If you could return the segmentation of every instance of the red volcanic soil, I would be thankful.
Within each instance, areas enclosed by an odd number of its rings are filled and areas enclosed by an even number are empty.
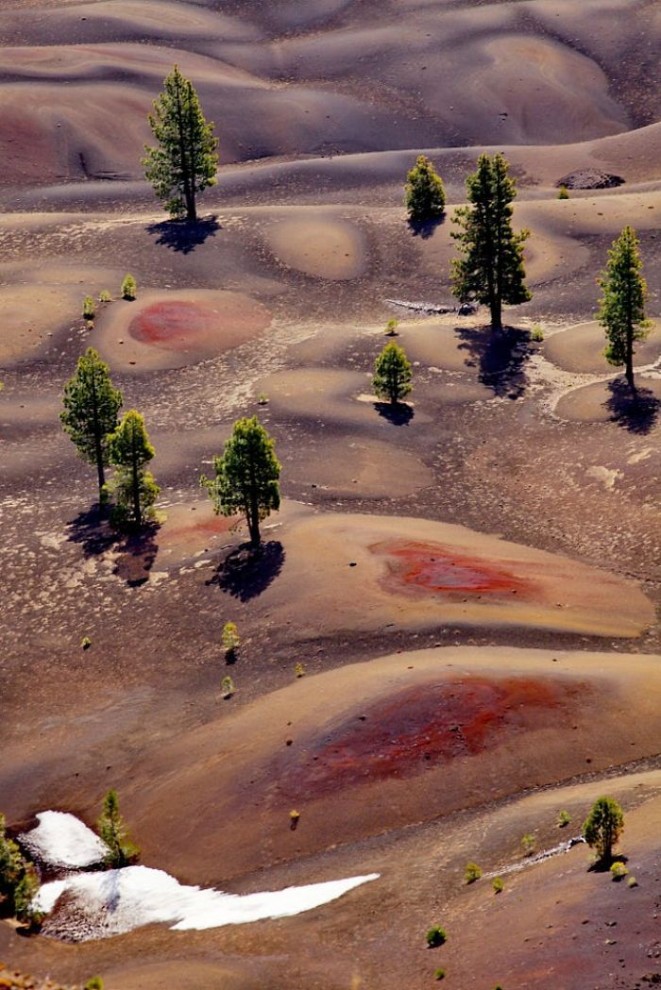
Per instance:
[[[174,350],[184,350],[198,342],[198,338],[212,334],[216,328],[218,321],[217,315],[200,304],[184,301],[175,300],[155,303],[142,311],[129,324],[129,332],[133,338],[141,342],[168,348]]]
[[[369,547],[374,554],[388,556],[389,577],[398,585],[410,586],[431,592],[448,593],[454,592],[503,593],[532,592],[532,584],[519,578],[505,568],[491,564],[483,559],[442,548],[437,544],[414,541],[385,541]]]
[[[584,683],[569,683],[529,677],[477,678],[454,678],[434,684],[421,684],[366,708],[364,713],[345,722],[319,742],[306,765],[291,767],[290,782],[296,793],[316,797],[356,783],[417,773],[424,769],[427,761],[437,764],[461,756],[474,755],[493,747],[504,736],[533,726],[537,729],[556,724],[559,710],[566,716],[584,701],[589,689]]]

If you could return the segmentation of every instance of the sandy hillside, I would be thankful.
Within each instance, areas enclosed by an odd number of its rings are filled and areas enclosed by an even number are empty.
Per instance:
[[[100,973],[108,990],[299,990],[425,990],[441,968],[449,989],[639,990],[660,981],[658,922],[661,712],[661,521],[658,490],[661,418],[661,122],[659,118],[661,13],[655,0],[530,0],[526,3],[424,0],[5,0],[0,11],[0,410],[2,601],[0,806],[14,835],[46,808],[75,813],[91,826],[112,786],[147,866],[168,870],[182,882],[244,894],[377,873],[380,878],[297,917],[191,932],[154,924],[114,938],[71,944],[0,921],[0,958],[10,970],[69,986]],[[95,477],[59,426],[62,388],[87,345],[102,353],[128,408],[143,412],[156,453],[151,466],[161,489],[158,520],[137,537],[118,534],[97,513]],[[451,293],[452,213],[464,201],[465,179],[483,150],[505,152],[518,184],[513,225],[530,229],[525,262],[532,301],[505,313],[505,333],[493,335],[485,310],[459,317]],[[219,183],[200,198],[200,222],[170,223],[142,175],[150,106],[175,62],[193,82],[220,139]],[[242,519],[216,516],[200,485],[239,416],[258,415],[273,437],[281,464],[282,509],[264,521],[262,553],[251,558]],[[610,245],[626,223],[638,231],[649,289],[650,334],[636,352],[638,405],[605,357],[596,282]],[[636,885],[590,869],[590,852],[576,839],[592,802],[604,792],[619,798],[626,814],[620,850]],[[408,226],[403,204],[405,173],[424,150],[444,177],[449,207],[444,222],[421,232]],[[372,369],[391,318],[413,366],[413,392],[395,411],[372,395]],[[230,665],[219,642],[226,621],[237,622],[242,642]],[[433,923],[448,929],[447,946],[428,950],[424,935]],[[125,273],[137,279],[137,299],[120,298]],[[100,297],[92,324],[82,320],[82,300]],[[482,880],[464,884],[468,861],[481,865]],[[226,675],[235,683],[231,699],[220,693]]]

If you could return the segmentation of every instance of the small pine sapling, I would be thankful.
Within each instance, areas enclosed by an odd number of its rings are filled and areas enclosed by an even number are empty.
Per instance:
[[[121,285],[121,295],[123,299],[130,301],[135,300],[137,295],[137,283],[135,278],[130,274],[126,274]]]

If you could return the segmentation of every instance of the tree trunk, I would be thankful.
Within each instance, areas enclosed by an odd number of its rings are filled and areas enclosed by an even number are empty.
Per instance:
[[[142,526],[142,517],[140,499],[139,473],[138,469],[137,460],[134,458],[132,466],[132,489],[135,521],[138,528]]]
[[[633,394],[635,400],[637,393],[634,379],[633,360],[633,326],[629,325],[627,329],[625,368],[625,376],[628,384]]]
[[[196,222],[197,220],[196,204],[195,191],[187,188],[185,192],[186,206],[186,218],[188,222]]]
[[[99,496],[99,502],[101,506],[103,503],[103,489],[105,485],[105,474],[103,460],[103,454],[100,441],[98,437],[95,443],[96,449],[96,462],[98,478]]]
[[[502,306],[500,298],[496,295],[493,295],[490,301],[490,309],[492,330],[498,332],[502,331]]]

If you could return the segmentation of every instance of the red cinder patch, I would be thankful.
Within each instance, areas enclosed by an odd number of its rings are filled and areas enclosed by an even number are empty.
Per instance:
[[[214,333],[218,324],[218,315],[196,302],[174,301],[153,303],[135,316],[129,326],[129,333],[135,339],[143,343],[164,347],[170,350],[184,350],[198,346],[204,343],[207,336]]]
[[[490,678],[484,677],[451,678],[435,684],[424,684],[399,692],[351,717],[314,745],[306,754],[305,765],[292,766],[285,776],[287,788],[316,797],[346,786],[419,773],[430,767],[461,757],[479,754],[515,733],[557,724],[560,711],[565,715],[580,703],[588,689],[582,684],[527,677]]]
[[[472,556],[439,544],[416,541],[386,541],[371,545],[370,550],[375,554],[386,557],[390,580],[406,587],[437,593],[472,593],[496,595],[527,591],[531,589],[530,583],[516,576],[512,571],[482,558]]]

